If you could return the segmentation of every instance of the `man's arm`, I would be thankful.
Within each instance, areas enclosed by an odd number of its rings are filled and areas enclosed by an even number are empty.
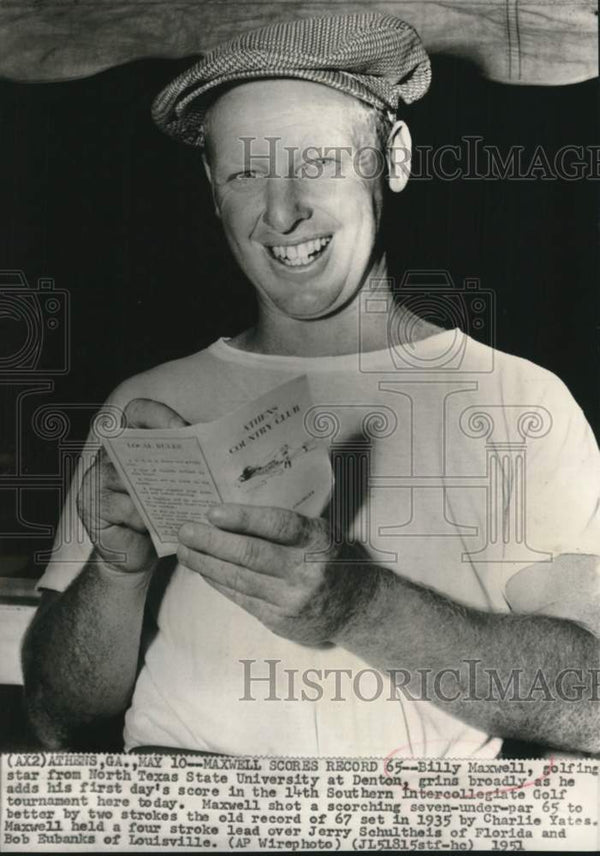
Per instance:
[[[516,738],[566,749],[600,753],[600,640],[573,621],[545,616],[491,613],[460,605],[445,596],[386,571],[380,574],[374,593],[334,636],[335,641],[379,669],[390,670],[401,691],[420,697],[425,676],[416,670],[429,669],[426,681],[428,698],[449,713],[493,735]]]
[[[96,563],[89,563],[64,593],[45,592],[43,601],[26,635],[23,652],[26,704],[31,722],[41,742],[50,749],[78,747],[94,748],[98,727],[122,713],[130,701],[135,681],[145,600],[151,574],[147,571],[123,573],[109,567],[98,558]]]
[[[185,525],[180,532],[179,560],[256,617],[277,634],[311,646],[333,641],[379,669],[390,671],[401,691],[419,698],[424,677],[420,670],[428,670],[429,699],[450,713],[494,735],[532,741],[572,750],[600,752],[600,640],[571,620],[551,617],[488,613],[456,603],[449,598],[368,562],[344,564],[342,553],[332,547],[326,522],[281,509],[226,505],[208,514],[214,526]]]
[[[115,468],[102,450],[83,479],[78,496],[78,511],[95,549],[90,561],[62,596],[47,594],[25,638],[23,652],[26,703],[32,725],[43,744],[54,749],[70,747],[93,748],[97,727],[125,710],[132,694],[136,676],[146,593],[158,559],[146,528]],[[187,423],[165,404],[145,399],[134,399],[124,410],[124,422],[128,427],[164,428],[181,427]]]

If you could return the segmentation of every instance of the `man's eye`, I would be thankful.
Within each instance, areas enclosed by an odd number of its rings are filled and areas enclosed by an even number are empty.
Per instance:
[[[331,174],[337,172],[340,163],[336,157],[325,157],[311,158],[304,163],[301,168],[300,174],[305,177],[318,177]]]
[[[335,166],[338,162],[336,158],[332,157],[322,157],[318,158],[312,159],[307,162],[306,166],[310,167],[311,164],[316,165],[323,167]]]
[[[248,181],[260,178],[261,176],[259,173],[253,170],[246,170],[234,174],[232,177],[235,181]]]

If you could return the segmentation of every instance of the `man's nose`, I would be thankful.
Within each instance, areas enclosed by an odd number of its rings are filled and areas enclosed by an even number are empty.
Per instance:
[[[299,222],[309,218],[312,214],[312,209],[307,202],[301,188],[300,183],[296,177],[271,177],[266,180],[267,187],[266,191],[265,210],[263,216],[264,222],[272,229],[280,233],[287,233],[292,231]]]

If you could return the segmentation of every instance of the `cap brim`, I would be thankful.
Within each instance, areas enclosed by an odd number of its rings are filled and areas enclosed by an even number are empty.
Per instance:
[[[323,85],[332,88],[382,111],[390,112],[391,106],[365,85],[357,75],[335,69],[285,69],[285,71],[274,69],[267,69],[263,71],[253,69],[248,71],[235,71],[221,75],[198,87],[186,87],[189,91],[182,97],[184,91],[163,93],[154,102],[152,112],[154,120],[161,129],[171,136],[188,144],[197,146],[203,144],[202,120],[207,110],[222,93],[222,89],[254,80],[279,79],[299,79]]]

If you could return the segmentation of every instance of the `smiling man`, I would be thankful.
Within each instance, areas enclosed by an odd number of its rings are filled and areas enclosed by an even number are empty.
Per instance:
[[[212,187],[216,212],[236,260],[257,291],[261,317],[257,326],[232,343],[246,350],[268,353],[314,354],[323,350],[324,339],[328,353],[356,352],[359,306],[356,297],[367,277],[385,277],[386,270],[378,235],[382,216],[384,180],[388,168],[377,141],[372,113],[351,96],[311,82],[292,80],[270,80],[239,84],[221,96],[206,116],[206,171]],[[403,188],[409,176],[410,135],[405,123],[397,122],[388,126],[384,150],[397,167],[390,184],[396,192]],[[361,330],[366,350],[374,350],[387,344],[387,320],[379,316],[374,328]]]
[[[157,631],[138,671],[142,622],[151,580],[160,582],[165,571],[120,478],[102,453],[73,488],[89,539],[59,549],[40,584],[46,595],[26,641],[24,660],[29,714],[43,742],[52,747],[82,745],[98,723],[127,709],[125,748],[145,746],[237,754],[333,755],[496,756],[506,736],[577,750],[600,751],[597,674],[600,664],[598,586],[598,450],[584,416],[560,381],[542,368],[483,346],[458,329],[443,330],[395,303],[380,230],[389,194],[402,191],[409,176],[411,136],[397,111],[426,92],[430,65],[415,31],[403,21],[374,13],[275,23],[218,48],[174,81],[155,101],[154,118],[169,134],[199,148],[228,245],[259,298],[257,323],[235,338],[219,340],[203,351],[125,381],[109,400],[124,410],[128,425],[154,429],[214,420],[297,375],[307,374],[323,433],[329,440],[336,479],[328,513],[313,519],[279,508],[225,505],[211,510],[208,523],[182,526],[177,564],[160,605]]]

